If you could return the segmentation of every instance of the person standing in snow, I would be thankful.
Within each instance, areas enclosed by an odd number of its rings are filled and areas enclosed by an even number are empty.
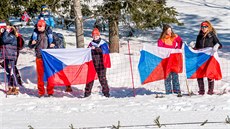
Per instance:
[[[1,41],[3,48],[2,46],[3,52],[4,62],[1,63],[1,66],[5,68],[7,74],[8,84],[8,91],[5,93],[8,95],[18,95],[19,93],[19,86],[21,86],[18,81],[16,71],[16,66],[15,66],[17,61],[18,55],[19,54],[17,51],[17,40],[18,34],[16,30],[13,26],[6,26],[6,28],[1,30],[3,32],[1,35]]]
[[[55,22],[53,18],[53,16],[52,16],[50,11],[46,5],[42,5],[41,8],[41,12],[39,16],[38,15],[38,19],[40,19],[45,20],[46,24],[46,26],[50,28],[50,29],[54,28],[55,24]],[[72,90],[71,86],[66,86],[66,90],[64,91],[68,92],[72,92]]]
[[[109,88],[106,77],[106,68],[110,68],[111,66],[111,64],[109,54],[109,50],[108,43],[104,40],[100,38],[100,33],[98,29],[96,28],[94,28],[92,32],[92,35],[93,39],[90,43],[88,47],[92,49],[91,51],[92,55],[92,57],[95,69],[99,79],[99,81],[102,87],[102,93],[103,93],[105,97],[110,97]],[[91,91],[93,86],[94,80],[86,84],[84,97],[87,97],[91,95]]]
[[[212,47],[214,52],[217,52],[218,49],[222,48],[222,44],[220,43],[218,38],[217,37],[216,31],[212,25],[210,21],[203,21],[200,26],[200,30],[196,40],[196,44],[195,42],[190,43],[190,47],[194,48],[195,49],[200,49],[208,47]],[[205,91],[204,85],[204,81],[203,78],[198,78],[197,80],[199,89],[198,93],[201,95],[204,95]],[[209,78],[208,79],[208,90],[207,94],[211,95],[215,92],[213,92],[214,88],[214,80]]]
[[[43,20],[39,20],[36,26],[37,26],[34,31],[34,32],[32,36],[32,40],[29,44],[30,49],[31,48],[35,48],[36,56],[36,63],[37,75],[37,79],[38,93],[39,97],[40,97],[44,96],[45,92],[44,85],[44,79],[43,81],[44,73],[44,69],[42,57],[41,53],[41,49],[53,48],[55,45],[53,42],[53,38],[52,31],[47,25],[46,27],[46,22]],[[55,86],[51,86],[48,81],[47,84],[47,90],[48,96],[52,96],[54,91],[53,92],[53,87]]]
[[[180,36],[174,33],[171,26],[166,24],[166,25],[163,26],[163,30],[161,34],[159,39],[158,40],[158,47],[170,48],[173,49],[181,49],[182,45],[182,40]],[[173,72],[172,71],[164,81],[166,94],[170,94],[174,93],[178,94],[178,97],[181,97],[180,85],[178,75],[178,73]],[[173,90],[172,88],[173,85]]]
[[[14,28],[15,28],[15,34],[17,38],[17,57],[15,63],[15,71],[17,79],[19,85],[22,85],[22,82],[21,77],[19,71],[20,70],[18,70],[16,65],[17,65],[18,58],[20,53],[19,52],[23,47],[24,43],[24,40],[22,36],[18,31],[18,28],[15,26],[11,27]],[[12,87],[13,83],[13,77],[10,77],[10,82],[9,86],[10,84]],[[0,63],[0,65],[4,68],[5,68],[4,63],[4,61]],[[1,34],[0,33],[0,37],[1,38]],[[2,43],[2,41],[0,38],[0,40]],[[4,27],[3,30],[1,31],[4,31]]]

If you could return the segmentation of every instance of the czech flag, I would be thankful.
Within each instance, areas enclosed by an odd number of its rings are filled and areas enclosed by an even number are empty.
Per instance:
[[[143,46],[143,50],[141,50],[140,54],[141,54],[138,66],[138,68],[141,80],[141,83],[144,84],[155,81],[159,80],[166,79],[170,72],[182,73],[183,69],[182,49],[177,49],[163,48],[146,44]]]
[[[103,63],[105,68],[111,68],[111,64],[109,52],[109,47],[107,43],[107,42],[102,39],[101,40],[99,43],[99,44],[92,42],[90,42],[89,47],[95,46],[96,47],[100,47],[102,49],[103,57]]]
[[[211,79],[219,80],[222,79],[222,75],[219,62],[218,59],[218,53],[213,51],[211,47],[206,48],[197,50],[194,50],[189,47],[186,44],[184,50],[185,51],[185,55],[186,71],[186,75],[188,79],[192,79],[199,78],[207,77]]]
[[[42,56],[44,68],[44,81],[48,81],[52,85],[68,85],[85,84],[94,80],[96,76],[96,72],[93,63],[92,59],[91,50],[90,48],[79,48],[75,49],[45,49],[41,50],[42,52]]]

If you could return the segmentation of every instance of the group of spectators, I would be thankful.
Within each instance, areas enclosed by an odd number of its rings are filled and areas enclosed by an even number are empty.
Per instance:
[[[1,54],[2,58],[0,64],[5,70],[7,74],[8,84],[8,90],[5,92],[9,95],[15,95],[19,94],[19,87],[22,86],[22,81],[20,76],[19,71],[16,67],[20,49],[24,43],[22,36],[18,31],[17,27],[4,24],[0,25],[1,29],[0,36]],[[38,97],[43,97],[45,94],[44,82],[43,78],[44,74],[44,69],[42,57],[40,49],[54,48],[55,46],[52,29],[55,26],[54,21],[47,6],[41,6],[41,12],[39,16],[29,43],[29,47],[35,49],[36,57],[37,82],[38,92]],[[108,44],[105,40],[101,39],[100,35],[100,31],[105,31],[105,27],[103,25],[103,21],[98,20],[95,24],[92,34],[93,39],[90,43],[88,47],[92,49],[92,55],[94,66],[98,76],[100,83],[102,87],[102,92],[106,97],[110,97],[109,88],[107,81],[106,74],[106,69],[112,66],[106,66],[104,62],[103,57],[104,52],[102,48],[102,45],[106,44],[106,49],[109,49]],[[213,47],[213,50],[216,51],[222,46],[217,37],[215,29],[209,21],[205,21],[201,23],[199,33],[195,42],[190,43],[190,47],[194,49],[200,49],[208,47]],[[163,29],[158,41],[158,46],[167,48],[176,49],[181,49],[183,43],[182,39],[179,35],[174,33],[170,25],[164,25]],[[164,82],[165,86],[165,90],[166,94],[178,94],[178,97],[182,97],[179,83],[178,74],[172,71],[166,78]],[[198,94],[202,95],[205,94],[205,91],[203,78],[199,78],[197,79],[199,90]],[[86,84],[84,97],[90,96],[94,81]],[[213,94],[214,84],[214,80],[209,78],[208,79],[208,94],[211,95]],[[47,92],[48,96],[52,96],[54,94],[53,87],[48,81],[47,84]],[[72,91],[71,86],[67,86],[66,89],[67,93]],[[28,14],[24,13],[23,18],[27,21],[26,15]]]

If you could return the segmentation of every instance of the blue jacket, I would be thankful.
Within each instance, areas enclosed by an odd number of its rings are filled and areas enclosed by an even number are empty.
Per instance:
[[[53,28],[55,24],[54,20],[52,16],[51,14],[50,16],[50,12],[46,12],[46,14],[40,13],[40,15],[38,17],[39,21],[40,19],[44,19],[46,21],[46,25]]]

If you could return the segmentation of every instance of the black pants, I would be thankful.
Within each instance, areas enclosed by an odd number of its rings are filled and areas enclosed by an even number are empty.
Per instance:
[[[198,78],[197,81],[198,81],[199,93],[200,94],[204,94],[205,93],[204,82],[203,78]],[[208,94],[213,94],[214,86],[214,80],[208,78],[207,81],[208,79]]]
[[[15,74],[17,79],[18,84],[21,85],[22,85],[22,82],[21,77],[19,71],[16,66],[17,65],[17,61],[19,56],[19,51],[17,51],[17,56],[16,61],[13,62],[15,62],[14,65]],[[8,80],[9,84],[7,84],[11,86],[15,84],[14,83],[13,77],[12,75],[9,79],[11,80]],[[5,68],[6,71],[9,75],[9,68],[6,68],[9,66],[7,65],[4,66],[4,60],[0,65],[4,68]],[[5,60],[7,60],[6,58]]]
[[[99,79],[99,81],[102,87],[102,92],[105,96],[109,96],[109,89],[106,77],[106,68],[104,67],[103,60],[103,56],[101,55],[92,55],[93,57],[93,61],[95,69]],[[85,95],[87,96],[91,94],[91,92],[94,82],[94,80],[86,84],[85,91]]]

